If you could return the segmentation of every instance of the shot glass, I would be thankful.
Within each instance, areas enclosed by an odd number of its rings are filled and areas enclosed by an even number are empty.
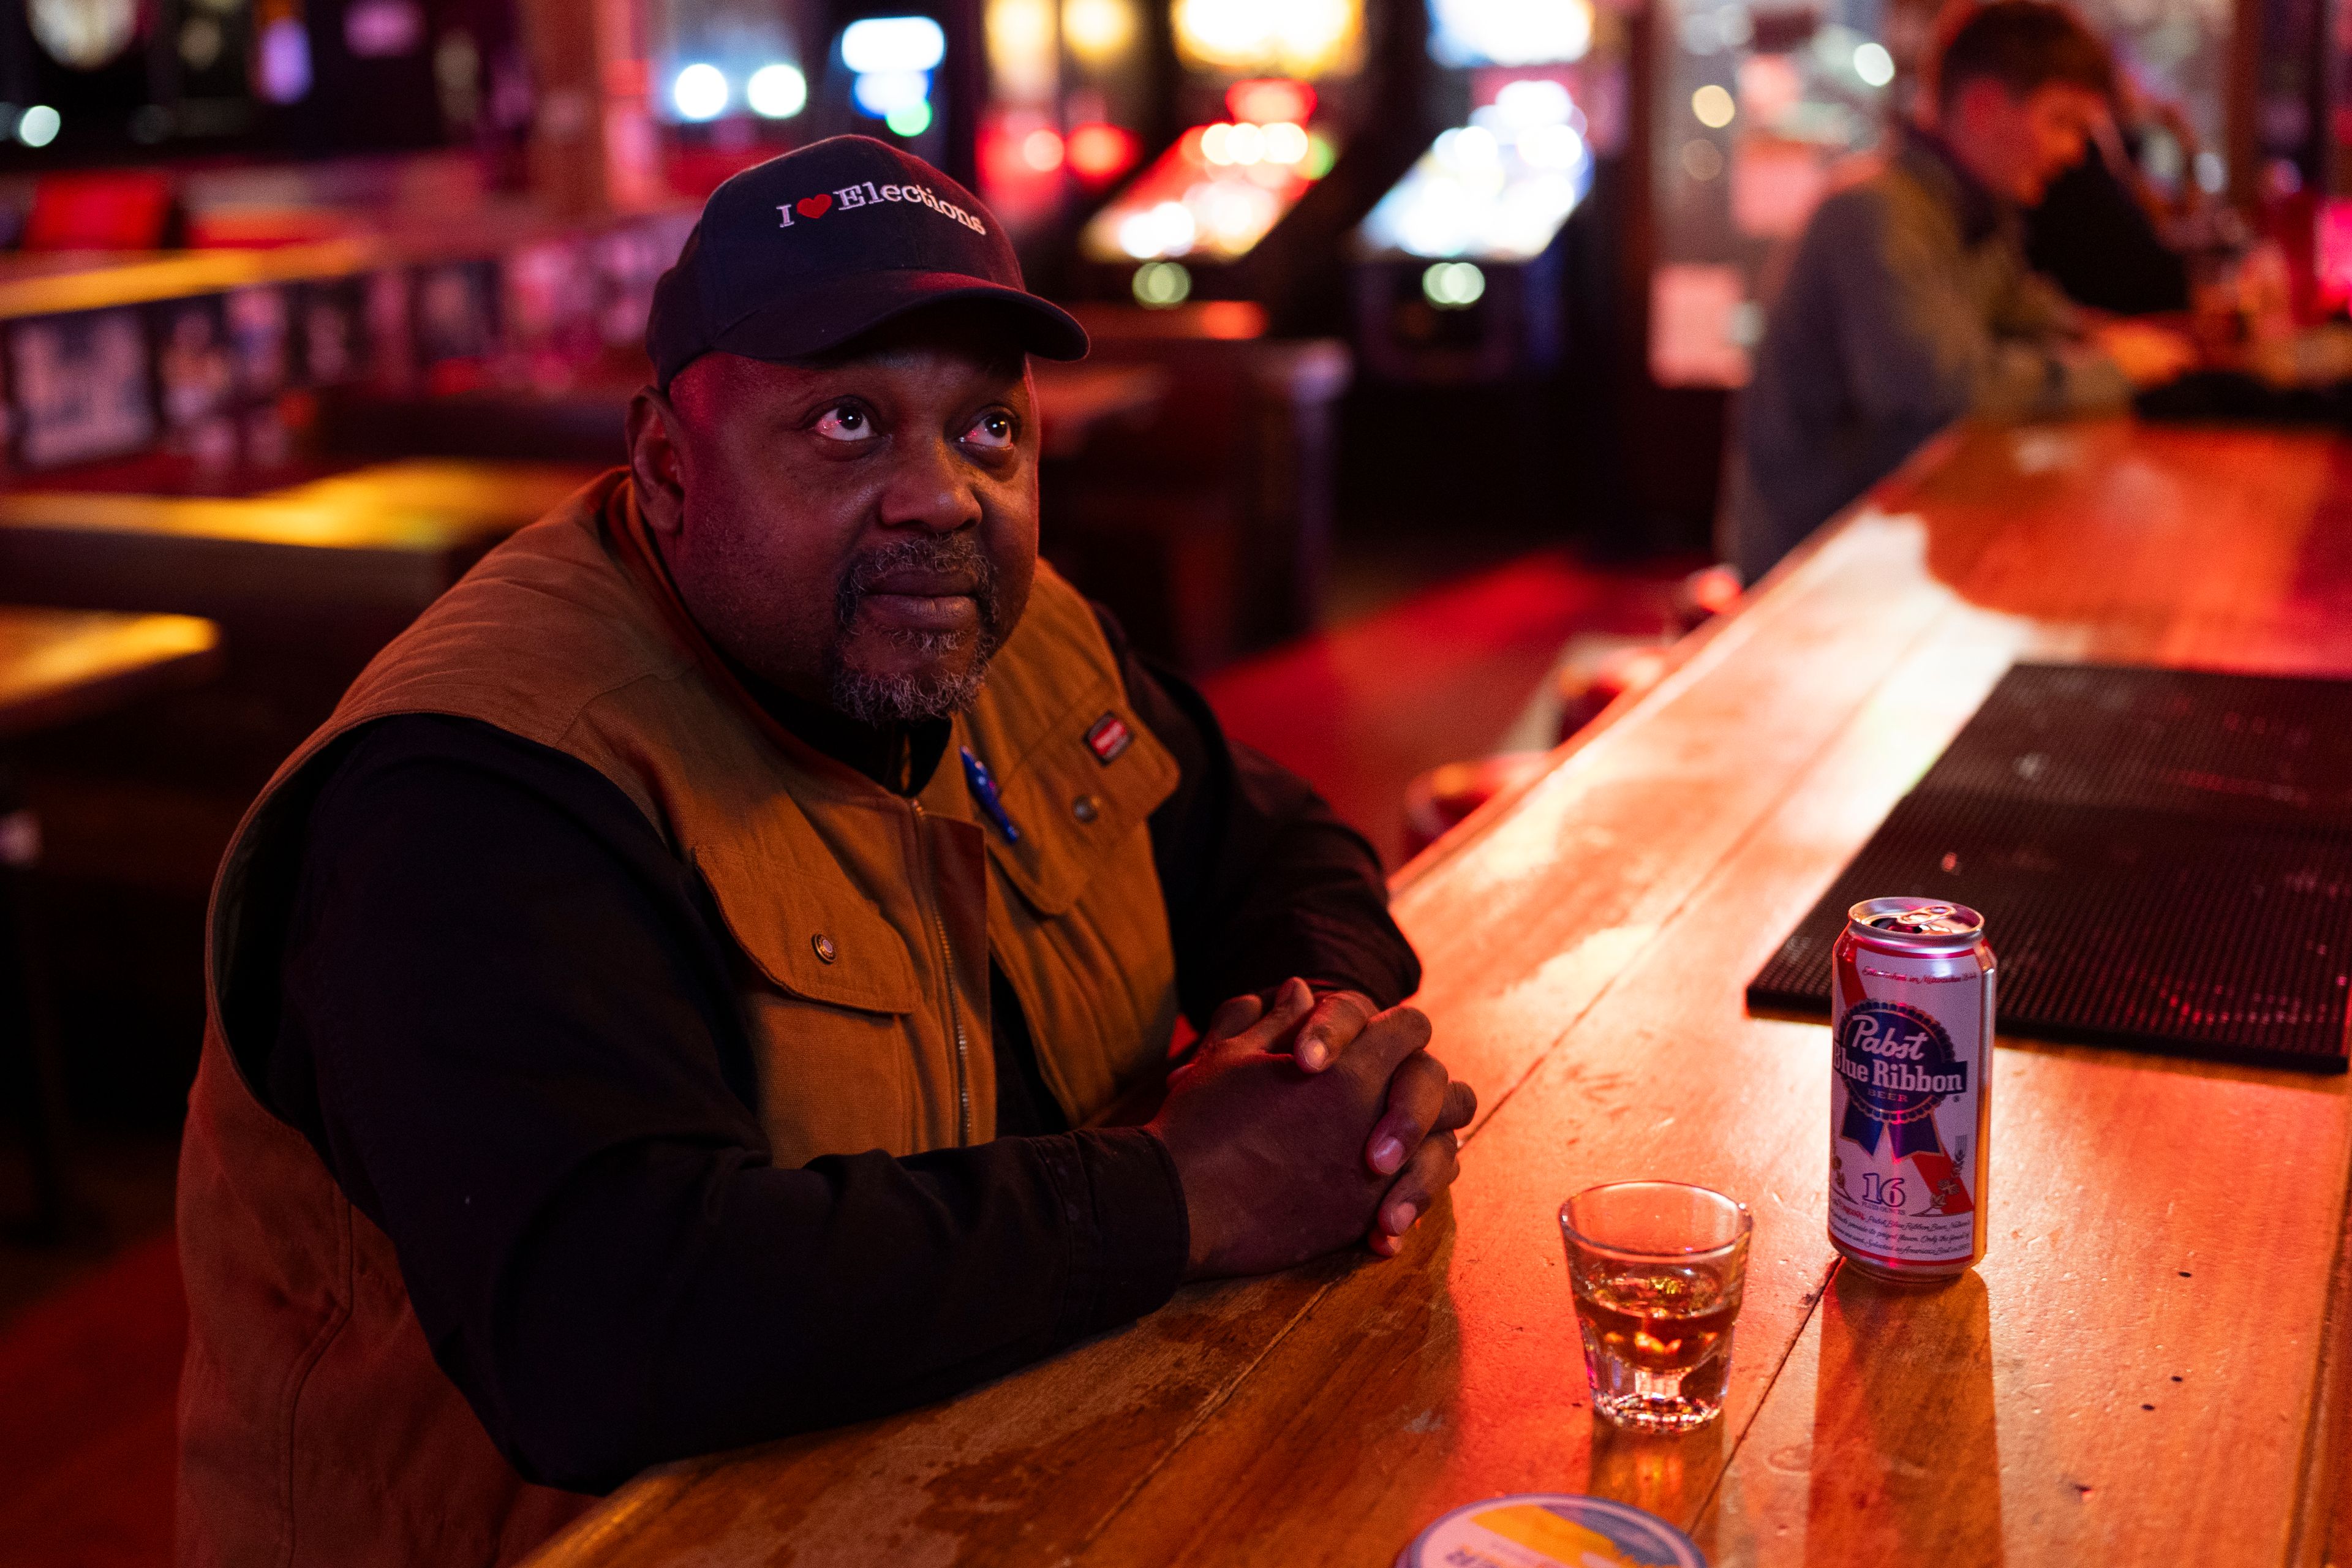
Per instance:
[[[1740,1307],[1752,1220],[1746,1205],[1708,1188],[1678,1183],[1645,1181],[1599,1184],[1570,1196],[1559,1212],[1574,1300],[1596,1410],[1620,1427],[1652,1433],[1687,1432],[1717,1418],[1721,1411],[1731,1361],[1734,1322]]]

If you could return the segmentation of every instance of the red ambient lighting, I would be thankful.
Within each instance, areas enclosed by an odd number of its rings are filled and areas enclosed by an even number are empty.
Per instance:
[[[1285,79],[1256,79],[1237,81],[1228,89],[1225,104],[1235,121],[1263,125],[1286,122],[1307,125],[1315,109],[1317,99],[1314,89],[1305,82]]]
[[[1040,128],[1031,132],[1020,141],[1020,153],[1023,163],[1039,174],[1052,173],[1062,165],[1066,153],[1063,138],[1055,132],[1047,128]]]
[[[46,175],[35,183],[22,243],[27,252],[82,249],[140,250],[162,246],[169,221],[174,190],[163,174],[145,169]]]
[[[2331,310],[2352,300],[2352,200],[2338,198],[2324,202],[2315,220],[2314,278],[2322,308]]]
[[[1097,183],[1110,180],[1134,164],[1140,148],[1132,132],[1101,121],[1076,127],[1067,137],[1066,151],[1069,165],[1083,180]]]
[[[988,199],[993,204],[1008,203],[1026,213],[1039,203],[1055,201],[1067,155],[1064,138],[1039,112],[1017,110],[996,116],[980,131],[977,150],[980,171]],[[1008,222],[1026,221],[1002,210]]]

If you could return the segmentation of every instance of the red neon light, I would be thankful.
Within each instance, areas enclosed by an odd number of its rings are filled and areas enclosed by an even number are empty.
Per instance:
[[[2315,279],[2323,306],[2330,308],[2352,299],[2352,200],[2330,199],[2321,206],[2315,226],[2314,262]]]
[[[1071,168],[1083,179],[1097,182],[1108,180],[1133,165],[1140,150],[1136,136],[1126,129],[1100,121],[1078,126],[1070,132],[1066,142],[1066,155]]]
[[[1264,125],[1286,121],[1305,125],[1312,115],[1317,100],[1315,89],[1306,82],[1286,79],[1258,79],[1237,81],[1227,89],[1226,104],[1234,120]]]
[[[1021,142],[1021,157],[1030,168],[1041,174],[1049,173],[1060,167],[1065,159],[1066,150],[1063,139],[1052,129],[1041,128],[1031,132]]]

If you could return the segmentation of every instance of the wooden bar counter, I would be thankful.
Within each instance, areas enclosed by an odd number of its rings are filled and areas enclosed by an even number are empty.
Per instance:
[[[1145,1321],[942,1405],[646,1474],[541,1552],[539,1564],[957,1563],[1381,1564],[1446,1509],[1513,1490],[1588,1491],[1641,1503],[1690,1531],[1716,1564],[2322,1563],[2347,1553],[2347,1080],[2009,1039],[1994,1067],[1989,1258],[1942,1291],[1896,1290],[1839,1271],[1824,1236],[1830,1047],[1824,1026],[1749,1016],[1742,987],[2016,658],[2074,658],[2352,675],[2352,444],[2321,434],[2152,427],[2120,421],[1949,435],[1698,638],[1663,684],[1609,715],[1526,793],[1483,813],[1399,877],[1397,912],[1424,957],[1437,1053],[1481,1091],[1458,1185],[1392,1263],[1350,1256],[1265,1279],[1192,1288]],[[1591,1416],[1554,1213],[1585,1184],[1644,1175],[1700,1181],[1746,1200],[1757,1225],[1726,1419],[1687,1438],[1634,1438]]]

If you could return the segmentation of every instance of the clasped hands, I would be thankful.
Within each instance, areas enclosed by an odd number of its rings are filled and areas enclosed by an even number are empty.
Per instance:
[[[1267,1001],[1238,996],[1220,1006],[1194,1053],[1170,1075],[1165,1100],[1150,1126],[1169,1150],[1182,1182],[1191,1229],[1187,1278],[1257,1274],[1286,1268],[1360,1239],[1388,1257],[1458,1172],[1455,1132],[1475,1115],[1475,1095],[1426,1052],[1431,1032],[1426,1016],[1407,1005],[1381,1012],[1359,992],[1332,992],[1318,997],[1304,981],[1292,978]]]

